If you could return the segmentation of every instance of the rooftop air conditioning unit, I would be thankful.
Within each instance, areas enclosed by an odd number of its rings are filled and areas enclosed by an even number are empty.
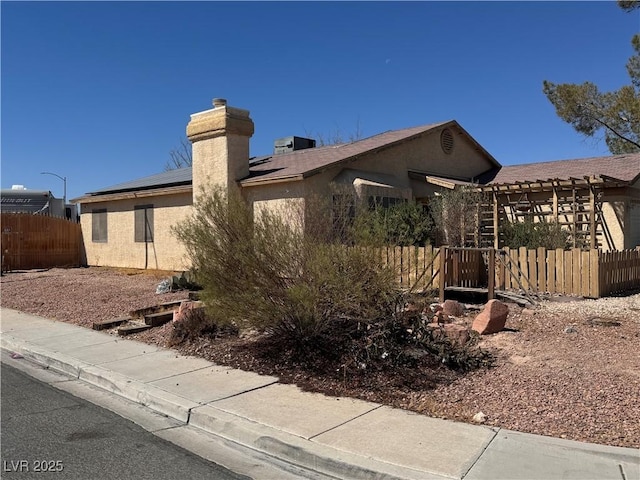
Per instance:
[[[285,138],[276,139],[274,142],[274,154],[279,154],[286,153],[298,150],[313,148],[316,146],[316,141],[312,139],[294,136],[284,137]]]

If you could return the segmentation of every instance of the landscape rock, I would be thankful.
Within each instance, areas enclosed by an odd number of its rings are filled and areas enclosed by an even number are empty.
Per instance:
[[[573,325],[569,325],[565,327],[563,331],[565,334],[576,333],[577,333],[577,329]]]
[[[443,310],[443,308],[441,304],[437,303],[432,303],[429,307],[432,312],[436,313]]]
[[[469,329],[462,325],[454,324],[445,324],[444,329],[445,335],[449,338],[452,343],[456,343],[461,346],[466,345],[469,341],[471,337],[470,334]]]
[[[444,324],[451,323],[451,319],[450,319],[449,315],[445,314],[444,311],[439,311],[434,315],[433,320],[434,322],[440,324]]]
[[[469,341],[471,337],[470,330],[463,325],[449,323],[445,324],[431,323],[426,326],[437,330],[452,343],[462,346],[466,345]]]
[[[483,412],[479,412],[473,416],[473,421],[477,423],[485,423],[488,417]]]
[[[204,308],[202,302],[198,301],[182,301],[178,310],[173,311],[173,322],[177,322],[181,321],[185,319],[188,311]]]
[[[446,300],[442,306],[442,310],[445,314],[450,316],[457,317],[463,316],[464,312],[463,306],[458,302],[454,300]]]
[[[523,315],[532,316],[535,314],[535,310],[527,308],[524,308],[521,313]]]
[[[474,320],[472,328],[480,334],[485,335],[499,332],[504,329],[509,311],[508,305],[496,299],[492,299],[486,304],[484,309]]]
[[[162,280],[158,285],[156,289],[156,294],[162,294],[171,292],[171,281],[169,280]]]

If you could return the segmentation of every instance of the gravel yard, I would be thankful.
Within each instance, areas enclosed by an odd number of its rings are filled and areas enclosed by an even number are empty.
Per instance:
[[[475,413],[482,412],[487,416],[486,424],[520,431],[617,446],[640,448],[640,294],[594,300],[569,301],[561,298],[543,302],[534,310],[526,311],[512,303],[505,331],[482,338],[481,346],[497,355],[497,367],[468,373],[444,376],[433,389],[409,389],[390,378],[377,378],[383,388],[300,375],[293,369],[267,362],[251,351],[253,336],[204,342],[179,347],[183,353],[196,354],[227,365],[280,376],[283,381],[297,383],[307,389],[335,395],[349,395],[439,417],[469,422]],[[168,276],[168,272],[146,272],[92,267],[81,269],[53,269],[45,271],[12,272],[1,278],[1,302],[3,306],[91,328],[93,322],[126,315],[130,311],[186,297],[186,291],[156,295],[155,290],[159,282]],[[130,337],[137,340],[162,345],[167,344],[172,325],[168,324]]]

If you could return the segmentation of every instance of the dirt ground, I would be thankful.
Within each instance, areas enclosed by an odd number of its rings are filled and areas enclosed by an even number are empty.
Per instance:
[[[218,363],[280,377],[283,382],[295,383],[306,389],[331,395],[352,396],[437,417],[469,422],[476,413],[483,412],[487,417],[485,424],[519,431],[616,446],[640,448],[640,294],[594,300],[555,298],[541,302],[532,312],[509,303],[510,310],[505,331],[481,338],[481,346],[497,355],[496,367],[463,374],[434,366],[409,376],[390,371],[369,375],[342,377],[339,373],[324,375],[301,371],[284,355],[277,358],[263,354],[257,334],[244,334],[239,337],[204,340],[175,348],[183,353],[205,357]],[[9,273],[1,278],[1,307],[15,309],[91,328],[93,322],[123,316],[134,310],[173,300],[186,298],[186,291],[156,295],[156,287],[169,273],[132,271],[103,268],[83,268]],[[167,344],[174,325],[168,324],[127,338],[163,346]],[[477,312],[466,312],[465,320],[470,323]]]

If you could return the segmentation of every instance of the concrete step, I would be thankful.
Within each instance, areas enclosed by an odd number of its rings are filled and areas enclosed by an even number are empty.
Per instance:
[[[170,310],[168,311],[148,314],[144,316],[145,324],[154,327],[160,326],[173,320],[174,310]]]
[[[125,326],[118,328],[118,334],[124,336],[135,333],[138,333],[152,328],[152,326],[150,325],[139,323],[132,323]]]
[[[128,316],[120,317],[112,319],[95,322],[93,323],[92,328],[95,330],[102,330],[111,328],[115,327],[132,320],[132,318]]]

